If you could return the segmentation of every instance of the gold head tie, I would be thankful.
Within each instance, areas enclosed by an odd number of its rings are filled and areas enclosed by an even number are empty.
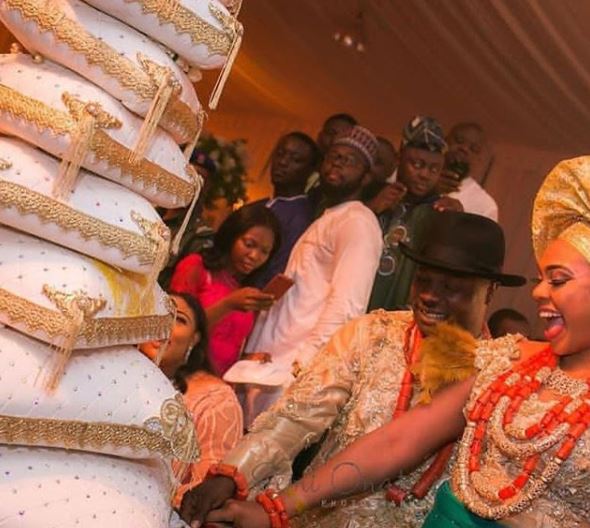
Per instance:
[[[561,162],[548,174],[540,188],[534,201],[532,219],[532,243],[538,260],[551,241],[558,239],[563,240],[571,244],[575,248],[590,262],[590,156],[584,156]]]

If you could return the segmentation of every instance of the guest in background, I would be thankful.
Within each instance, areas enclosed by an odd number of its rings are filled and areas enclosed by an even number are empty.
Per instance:
[[[388,182],[389,179],[393,177],[398,163],[398,154],[394,146],[389,140],[381,136],[377,136],[378,148],[376,162],[372,172],[373,178],[371,183],[367,185],[363,194],[363,199],[366,205],[372,210],[386,210],[388,206],[383,207],[380,203],[387,198],[388,193],[382,193],[383,189],[390,187],[394,187],[395,183]],[[372,202],[377,198],[377,203]]]
[[[264,364],[241,361],[225,374],[229,382],[246,384],[245,418],[247,426],[254,417],[279,397],[282,391],[342,324],[365,311],[381,250],[381,234],[374,214],[359,200],[364,187],[370,180],[377,148],[376,137],[367,129],[357,126],[347,135],[337,137],[327,153],[320,168],[322,193],[328,198],[329,207],[305,232],[294,247],[285,274],[294,281],[294,286],[268,311],[260,314],[246,347],[247,352],[269,354],[272,362]]]
[[[262,289],[276,274],[285,270],[293,246],[313,220],[313,209],[310,201],[304,190],[308,178],[317,167],[320,159],[320,152],[312,138],[301,132],[291,132],[280,138],[271,156],[270,175],[274,190],[272,198],[266,198],[258,202],[269,208],[276,216],[281,226],[281,246],[265,266],[253,274],[248,283]]]
[[[239,357],[243,342],[252,329],[254,322],[254,312],[269,308],[274,298],[253,287],[240,287],[244,280],[253,272],[265,264],[280,246],[280,226],[272,211],[261,205],[246,205],[231,214],[221,225],[214,238],[213,246],[198,253],[189,254],[177,264],[171,282],[171,290],[179,292],[186,292],[196,297],[202,304],[206,311],[210,333],[209,359],[214,373],[220,377]]]
[[[188,223],[187,228],[180,241],[178,252],[170,256],[165,268],[161,272],[158,279],[159,284],[163,289],[168,290],[171,278],[177,263],[189,253],[196,253],[213,245],[213,238],[215,231],[201,218],[204,208],[211,207],[211,201],[208,196],[211,180],[216,174],[216,166],[213,160],[203,151],[195,150],[191,156],[190,163],[198,172],[202,176],[204,183],[199,199]],[[165,209],[160,211],[163,220],[170,229],[172,238],[176,235],[184,219],[187,208]]]
[[[384,245],[369,304],[369,310],[380,308],[388,310],[397,310],[407,308],[412,279],[416,268],[415,264],[400,252],[399,242],[416,242],[420,240],[433,210],[449,210],[462,211],[462,206],[458,200],[448,197],[441,197],[435,189],[443,167],[446,144],[442,128],[436,120],[430,117],[415,116],[403,129],[400,150],[400,161],[392,182],[372,200],[373,210],[377,215],[383,234]]]
[[[486,141],[483,129],[478,123],[465,122],[456,124],[451,130],[447,138],[448,148],[445,165],[437,186],[438,191],[460,201],[465,211],[484,216],[498,222],[498,208],[495,201],[474,178],[474,171]]]
[[[530,324],[527,318],[521,313],[516,310],[509,308],[506,308],[495,311],[488,320],[488,325],[491,335],[495,338],[510,334],[519,334],[525,337],[530,337],[531,331]]]
[[[316,141],[318,147],[322,158],[327,152],[336,138],[342,135],[349,134],[354,126],[358,124],[356,119],[348,113],[341,113],[332,115],[326,119],[318,134]],[[308,179],[305,190],[309,195],[318,218],[325,208],[321,191],[319,188],[320,179],[319,172],[315,171]]]
[[[153,361],[157,358],[162,346],[166,347],[159,364],[165,375],[173,381],[176,387],[183,395],[184,402],[193,419],[201,454],[199,461],[191,465],[188,473],[177,491],[174,503],[179,506],[185,491],[202,482],[210,465],[221,461],[226,453],[236,445],[243,432],[243,420],[242,411],[234,392],[231,387],[213,374],[209,362],[207,353],[208,335],[206,315],[199,302],[188,293],[171,293],[170,297],[176,306],[176,316],[168,343],[158,341],[141,344],[139,349]]]
[[[329,116],[326,120],[318,134],[316,141],[322,155],[325,155],[337,137],[349,134],[354,126],[358,125],[357,120],[351,115],[347,113],[340,113]]]

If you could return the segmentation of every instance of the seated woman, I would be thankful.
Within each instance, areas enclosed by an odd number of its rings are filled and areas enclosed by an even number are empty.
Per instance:
[[[280,494],[268,490],[256,498],[259,504],[228,501],[223,508],[208,515],[210,521],[232,521],[238,528],[287,527],[291,516],[325,500],[364,490],[393,478],[420,462],[426,456],[462,434],[451,481],[440,487],[434,509],[423,525],[428,528],[512,527],[525,528],[590,527],[590,306],[587,301],[590,287],[590,157],[563,162],[547,178],[536,198],[533,217],[533,240],[541,276],[533,294],[546,325],[545,337],[550,344],[520,341],[518,348],[475,358],[478,373],[440,390],[429,405],[416,407],[377,430],[359,439],[319,468]]]
[[[176,494],[175,504],[179,504],[185,491],[198,484],[203,480],[210,465],[221,461],[224,455],[236,445],[243,432],[243,418],[241,408],[232,388],[216,376],[212,374],[207,355],[208,340],[206,315],[198,301],[186,293],[173,293],[169,296],[176,306],[176,319],[168,342],[150,342],[140,345],[140,350],[153,361],[160,355],[161,348],[165,346],[159,365],[165,375],[173,381],[178,390],[182,393],[186,406],[193,418],[201,453],[200,461],[191,465],[190,470]]]
[[[237,361],[244,341],[251,332],[254,322],[254,312],[267,309],[272,305],[273,296],[252,287],[240,287],[242,281],[254,271],[264,265],[280,244],[280,225],[272,212],[262,205],[247,205],[234,212],[224,221],[215,235],[213,247],[203,250],[201,254],[189,254],[178,263],[171,280],[170,289],[177,292],[186,292],[196,297],[205,308],[210,334],[209,357],[213,372],[220,377]]]

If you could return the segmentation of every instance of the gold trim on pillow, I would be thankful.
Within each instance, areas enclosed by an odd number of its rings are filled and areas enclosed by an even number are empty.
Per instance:
[[[241,9],[242,4],[242,0],[229,0],[225,2],[224,3],[224,4],[227,9],[230,13],[234,17],[238,15]]]
[[[195,183],[190,183],[167,171],[160,166],[144,158],[137,163],[130,163],[131,150],[117,142],[101,129],[96,129],[93,135],[90,147],[96,159],[107,162],[110,166],[121,171],[122,176],[128,176],[135,182],[140,182],[145,187],[155,187],[158,193],[166,193],[177,197],[180,206],[190,202],[195,191]],[[0,84],[0,110],[8,113],[12,118],[24,120],[34,124],[37,128],[51,131],[54,135],[71,135],[76,130],[77,122],[74,116],[46,105],[40,101],[24,95],[5,85]],[[74,108],[74,98],[68,94],[64,93],[64,104]]]
[[[174,314],[170,312],[166,315],[156,315],[129,317],[106,317],[84,320],[81,326],[78,339],[82,338],[87,346],[107,346],[128,343],[136,343],[150,340],[167,338],[173,323]],[[67,331],[72,321],[59,310],[43,307],[4,289],[0,287],[0,316],[5,316],[11,324],[15,325],[19,324],[25,326],[29,332],[44,332],[53,342],[58,338],[68,338]]]
[[[161,25],[173,24],[177,33],[187,33],[195,45],[202,44],[206,45],[211,55],[217,54],[227,56],[237,35],[240,24],[234,17],[228,15],[209,2],[209,11],[219,22],[224,29],[220,30],[203,20],[190,10],[181,5],[178,1],[173,2],[174,6],[170,7],[170,2],[162,2],[162,0],[123,0],[128,2],[135,2],[140,4],[143,13],[156,15]]]
[[[164,458],[174,458],[187,463],[198,461],[200,454],[192,419],[185,406],[180,395],[166,400],[161,405],[160,417],[151,418],[145,421],[143,426],[119,424],[104,422],[87,422],[46,418],[36,418],[0,415],[0,443],[33,446],[54,446],[85,451],[111,452],[116,455],[118,449],[127,449],[138,452],[144,450],[160,455]]]
[[[51,2],[40,2],[36,0],[3,0],[8,9],[17,10],[26,21],[34,21],[41,32],[51,32],[55,39],[63,43],[76,52],[82,54],[90,66],[97,65],[106,75],[115,79],[123,89],[133,92],[139,98],[149,102],[154,99],[161,83],[161,70],[170,70],[144,58],[139,60],[139,65],[127,58],[103,41],[95,37],[75,20],[68,18],[58,7],[52,7]],[[175,90],[161,121],[161,127],[176,131],[182,138],[183,142],[188,142],[197,134],[196,111],[178,97],[181,91],[181,84],[175,80]]]
[[[72,208],[66,204],[31,190],[25,186],[0,179],[0,207],[6,209],[14,207],[22,215],[34,214],[42,223],[52,223],[67,231],[75,231],[85,240],[96,240],[105,247],[118,249],[125,258],[136,257],[140,264],[146,266],[153,265],[158,255],[160,242],[152,237],[156,230],[151,227],[157,222],[151,222],[132,211],[133,219],[145,234],[144,236],[108,223]]]

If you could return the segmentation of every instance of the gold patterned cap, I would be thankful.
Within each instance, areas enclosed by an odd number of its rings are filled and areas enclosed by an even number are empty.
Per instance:
[[[535,255],[539,259],[551,241],[558,239],[565,240],[574,247],[590,262],[590,156],[584,156],[561,162],[548,174],[536,196],[533,207],[532,224],[532,239]]]

